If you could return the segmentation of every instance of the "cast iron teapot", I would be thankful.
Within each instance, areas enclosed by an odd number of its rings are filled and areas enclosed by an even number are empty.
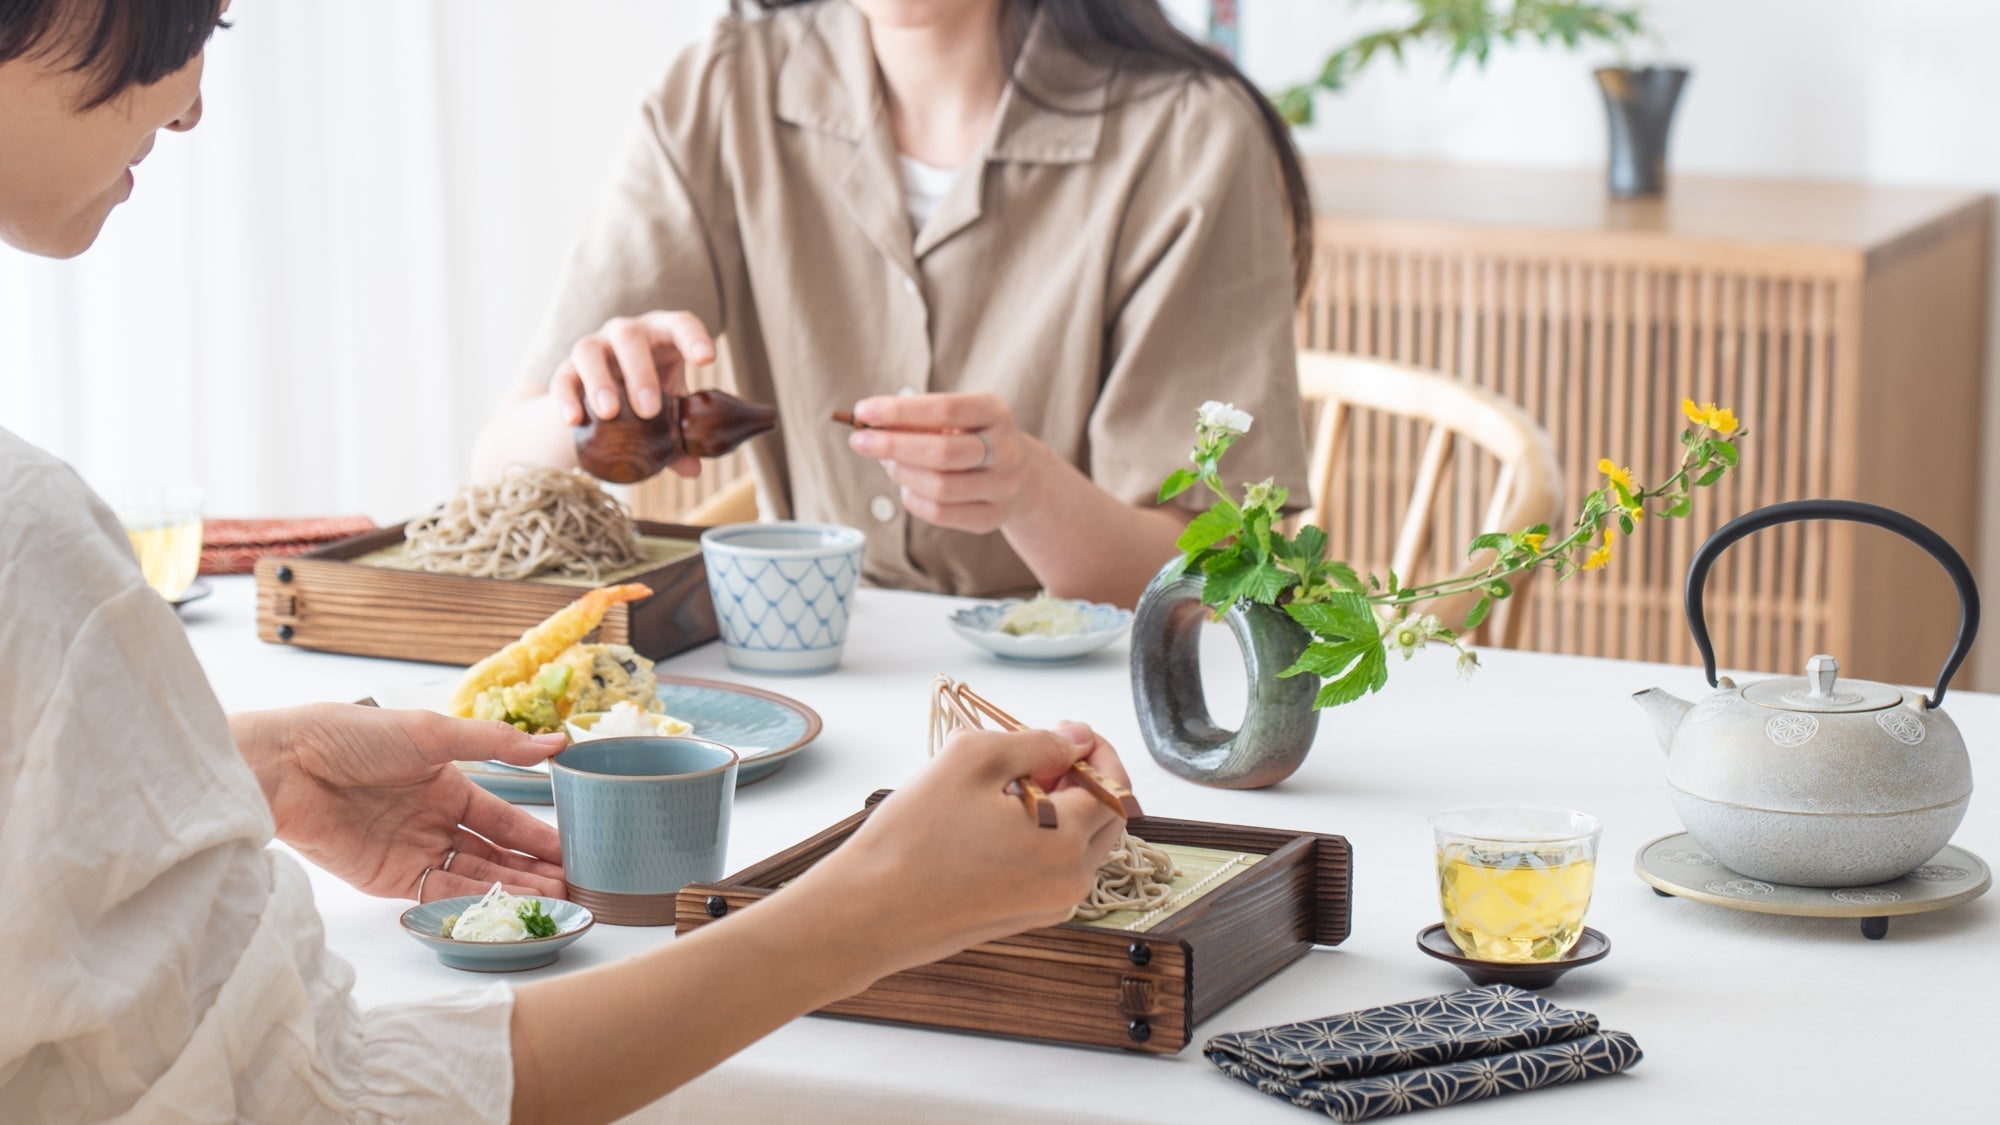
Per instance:
[[[1972,788],[1966,743],[1952,720],[1940,709],[1948,684],[1972,647],[1981,612],[1973,576],[1958,552],[1936,532],[1906,515],[1874,505],[1836,499],[1780,503],[1748,513],[1721,528],[1697,550],[1686,579],[1686,613],[1708,682],[1719,690],[1695,704],[1653,688],[1634,696],[1652,717],[1665,752],[1674,806],[1689,834],[1726,867],[1752,878],[1785,885],[1823,887],[1865,886],[1902,877],[1924,864],[1947,843],[1964,815]],[[1802,676],[1763,680],[1742,686],[1719,676],[1704,614],[1704,584],[1713,561],[1733,543],[1763,528],[1804,520],[1846,520],[1894,531],[1929,553],[1953,579],[1962,606],[1957,639],[1929,698],[1878,682],[1842,678],[1834,656],[1814,655]]]

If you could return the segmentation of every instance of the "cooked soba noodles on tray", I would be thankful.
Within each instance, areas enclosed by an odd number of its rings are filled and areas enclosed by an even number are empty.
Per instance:
[[[573,471],[517,465],[509,467],[497,482],[465,487],[437,510],[408,524],[398,564],[412,569],[475,577],[522,579],[548,574],[597,580],[643,560],[634,523],[626,507],[586,475]]]

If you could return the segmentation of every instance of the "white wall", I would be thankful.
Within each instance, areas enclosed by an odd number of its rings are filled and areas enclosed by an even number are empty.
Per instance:
[[[76,262],[46,263],[0,248],[0,424],[58,453],[103,489],[139,477],[198,483],[208,490],[210,514],[368,513],[382,520],[408,517],[462,483],[472,440],[494,398],[511,380],[572,240],[647,87],[678,51],[707,31],[727,0],[315,0],[242,0],[209,52],[204,123],[188,136],[163,136],[96,248]]]

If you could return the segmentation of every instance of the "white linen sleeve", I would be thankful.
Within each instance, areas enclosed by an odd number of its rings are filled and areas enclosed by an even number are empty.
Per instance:
[[[505,1121],[512,1100],[511,993],[497,986],[450,1001],[360,1010],[352,998],[353,969],[327,949],[305,875],[294,860],[268,847],[273,827],[261,790],[235,749],[223,714],[172,611],[143,584],[116,523],[67,470],[0,431],[0,772],[0,896],[10,918],[0,980],[9,1011],[0,1024],[0,1123],[129,1119],[168,1122]]]

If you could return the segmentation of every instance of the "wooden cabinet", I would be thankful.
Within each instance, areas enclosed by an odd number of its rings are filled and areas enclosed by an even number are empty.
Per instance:
[[[1451,373],[1520,402],[1555,438],[1572,500],[1596,484],[1600,455],[1657,481],[1678,457],[1679,403],[1684,396],[1730,405],[1750,426],[1741,472],[1703,495],[1693,520],[1644,526],[1607,571],[1540,586],[1529,604],[1521,644],[1540,650],[1675,662],[1693,660],[1679,589],[1693,548],[1726,518],[1779,499],[1835,495],[1900,508],[1936,528],[1975,563],[1991,198],[1975,193],[1846,185],[1678,178],[1661,201],[1612,201],[1598,171],[1509,170],[1323,158],[1309,161],[1319,214],[1315,282],[1299,317],[1302,344],[1397,359]],[[1810,653],[1833,652],[1854,675],[1927,685],[1936,675],[1956,624],[1956,602],[1945,576],[1911,547],[1871,529],[1791,525],[1741,543],[1713,573],[1709,603],[1719,659],[1726,666],[1798,674]],[[1387,430],[1345,478],[1356,505],[1404,494],[1421,448]],[[1477,463],[1463,466],[1456,486],[1466,496],[1483,495]]]

